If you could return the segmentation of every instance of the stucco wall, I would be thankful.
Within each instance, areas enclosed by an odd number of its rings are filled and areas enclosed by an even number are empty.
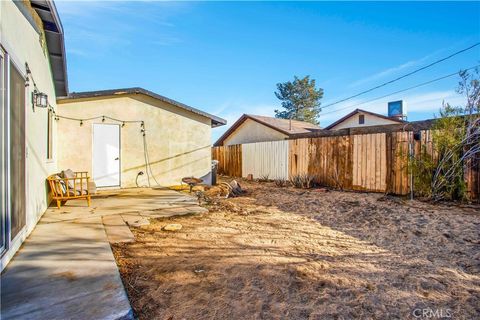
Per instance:
[[[47,160],[47,109],[37,109],[33,112],[31,104],[31,93],[33,89],[33,84],[31,80],[26,90],[26,172],[26,219],[26,227],[19,235],[15,241],[11,243],[8,251],[1,259],[1,270],[5,266],[24,240],[33,229],[36,223],[48,206],[48,191],[45,178],[50,174],[56,172],[56,154],[54,150],[52,160]],[[26,77],[25,63],[28,63],[35,81],[39,90],[47,94],[51,105],[56,109],[55,95],[49,61],[40,44],[39,35],[22,14],[14,3],[10,1],[0,1],[0,43],[5,49],[10,60],[13,61],[19,71]],[[56,145],[55,126],[53,132],[53,144]]]
[[[148,153],[153,173],[159,184],[165,186],[179,184],[182,177],[190,176],[201,177],[209,173],[211,169],[211,120],[207,118],[143,95],[138,94],[126,96],[95,99],[73,100],[66,102],[59,102],[59,115],[77,118],[87,118],[105,115],[113,118],[132,121],[143,120],[145,124]],[[75,121],[60,119],[57,124],[59,132],[58,143],[58,166],[63,169],[70,168],[75,171],[87,171],[92,175],[92,131],[93,123],[102,123],[101,119],[85,122],[82,127]],[[148,185],[146,172],[144,147],[140,124],[125,124],[121,131],[121,157],[121,187],[136,187],[135,180],[139,171],[144,171],[144,175],[139,177],[138,182],[140,186]],[[107,120],[103,123],[119,123]],[[150,179],[152,185],[156,184],[154,180]]]
[[[259,123],[250,119],[247,119],[231,134],[224,141],[224,146],[237,144],[259,142],[283,140],[289,136]]]
[[[378,117],[375,116],[370,114],[362,113],[358,113],[340,123],[332,128],[330,129],[333,130],[337,130],[347,128],[358,127],[373,126],[378,125],[397,124],[398,122]],[[363,124],[359,124],[359,115],[362,114],[365,116],[365,123]]]

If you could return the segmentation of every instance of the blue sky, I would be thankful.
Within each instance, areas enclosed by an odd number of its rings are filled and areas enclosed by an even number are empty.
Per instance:
[[[480,41],[480,2],[474,2],[352,2],[161,2],[153,1],[115,2],[111,1],[93,2],[56,1],[65,32],[70,91],[86,91],[139,86],[227,119],[230,125],[243,113],[273,115],[280,104],[274,94],[276,83],[290,80],[295,76],[310,75],[325,92],[322,104],[327,104],[400,76]],[[406,100],[409,120],[429,119],[439,110],[443,100],[459,105],[465,100],[454,92],[459,79],[453,77],[423,87],[359,106],[364,109],[385,114],[387,102],[399,99]],[[447,61],[371,93],[325,109],[320,118],[322,127],[355,109],[352,105],[480,64],[480,46]],[[228,125],[213,130],[213,141],[227,129]]]

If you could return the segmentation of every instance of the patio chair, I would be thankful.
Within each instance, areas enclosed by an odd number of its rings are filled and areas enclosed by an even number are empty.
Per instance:
[[[91,203],[91,194],[95,192],[95,184],[89,180],[88,172],[75,172],[69,169],[63,171],[60,173],[52,175],[47,178],[53,199],[57,202],[57,208],[59,208],[67,202],[65,201],[76,199],[86,199],[89,207]]]

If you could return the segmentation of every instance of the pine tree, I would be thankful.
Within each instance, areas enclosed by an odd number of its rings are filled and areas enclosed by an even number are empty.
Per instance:
[[[321,110],[320,105],[321,105],[320,101],[323,96],[323,89],[315,87],[315,80],[311,79],[308,75],[301,79],[295,76],[293,82],[289,81],[284,83],[278,83],[277,86],[278,91],[274,93],[278,99],[282,101],[281,106],[286,110],[275,110],[275,117],[285,119],[291,119],[304,121],[319,125],[318,117]]]

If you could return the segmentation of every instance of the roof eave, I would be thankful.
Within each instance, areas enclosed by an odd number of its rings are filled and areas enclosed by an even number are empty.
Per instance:
[[[57,97],[63,97],[68,96],[68,86],[67,67],[63,27],[56,7],[53,1],[49,0],[30,0],[32,7],[42,19],[48,51],[55,91]]]
[[[74,92],[70,93],[67,97],[61,97],[57,99],[60,102],[68,103],[76,100],[93,98],[110,97],[117,97],[123,95],[143,94],[144,95],[167,103],[188,111],[202,116],[211,119],[211,127],[214,128],[224,125],[228,122],[224,119],[208,113],[174,100],[166,97],[145,89],[138,87],[132,88],[116,89],[110,90],[106,90],[83,92]]]

